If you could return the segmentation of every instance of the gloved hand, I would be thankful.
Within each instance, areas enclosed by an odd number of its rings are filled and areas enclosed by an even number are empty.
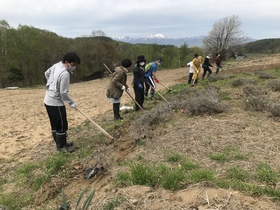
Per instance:
[[[155,79],[156,83],[159,83],[159,80],[157,79]]]
[[[130,92],[130,89],[128,88],[125,90],[128,92]]]
[[[123,85],[121,89],[124,91],[126,89],[125,85],[124,87]]]
[[[138,87],[139,89],[143,89],[143,85],[139,82],[138,83]]]
[[[76,107],[76,103],[74,102],[72,102],[69,104],[71,108],[75,109]]]

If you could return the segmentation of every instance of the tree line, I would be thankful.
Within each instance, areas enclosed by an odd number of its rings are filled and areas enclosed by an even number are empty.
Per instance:
[[[99,78],[108,70],[103,66],[104,62],[111,70],[120,63],[121,59],[128,58],[135,62],[138,55],[144,55],[149,63],[159,57],[163,57],[163,63],[160,69],[166,69],[182,67],[186,67],[186,65],[193,57],[194,53],[203,54],[203,49],[196,47],[189,48],[186,43],[180,47],[169,45],[147,44],[132,44],[115,41],[108,37],[104,36],[93,36],[73,38],[67,38],[59,36],[52,32],[25,25],[19,25],[16,29],[10,27],[6,20],[0,20],[0,59],[1,63],[0,70],[0,85],[2,88],[14,85],[24,87],[45,84],[44,72],[53,64],[61,60],[64,54],[68,52],[76,52],[81,59],[82,63],[74,73],[72,81],[82,81],[88,79]]]
[[[118,65],[122,59],[128,58],[135,62],[138,55],[144,55],[148,63],[159,57],[163,57],[163,63],[160,69],[169,69],[185,67],[188,62],[192,60],[195,53],[204,56],[210,53],[213,55],[220,53],[223,60],[236,55],[253,52],[260,53],[264,51],[267,53],[279,52],[279,39],[261,40],[249,43],[243,35],[241,28],[242,23],[237,15],[232,16],[225,17],[215,22],[207,37],[203,40],[204,48],[194,47],[189,47],[186,43],[179,47],[172,45],[144,44],[132,44],[116,41],[106,36],[105,32],[99,31],[94,31],[91,35],[75,38],[67,38],[59,36],[52,32],[25,25],[19,25],[16,29],[9,26],[7,20],[0,20],[0,87],[5,87],[14,85],[21,86],[31,86],[45,84],[44,72],[52,65],[61,60],[64,54],[68,52],[76,52],[81,59],[82,63],[74,72],[72,79],[74,82],[100,78],[107,70],[104,63],[112,70]]]

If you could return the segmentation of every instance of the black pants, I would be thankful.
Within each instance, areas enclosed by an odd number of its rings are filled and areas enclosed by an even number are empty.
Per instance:
[[[122,119],[122,118],[119,113],[120,109],[120,103],[113,103],[113,107],[114,117],[115,121],[117,119]]]
[[[191,84],[192,79],[193,75],[193,73],[189,73],[188,84]]]
[[[64,106],[49,106],[45,104],[46,109],[49,117],[51,128],[53,132],[62,133],[66,133],[66,132],[68,129],[68,124],[66,112],[66,107]]]
[[[203,74],[202,79],[204,79],[206,75],[207,71],[208,73],[207,79],[212,73],[212,70],[208,67],[210,66],[205,66],[207,65],[203,66],[204,71]]]
[[[142,87],[143,88],[139,88],[138,85],[139,84],[134,84],[134,88],[135,98],[136,102],[143,108],[144,98],[144,84],[141,83]],[[135,102],[135,109],[137,112],[140,108]]]

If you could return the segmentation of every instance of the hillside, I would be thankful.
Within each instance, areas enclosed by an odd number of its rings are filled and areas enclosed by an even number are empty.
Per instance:
[[[0,128],[5,131],[2,135],[1,157],[2,191],[0,202],[8,202],[14,191],[22,198],[29,199],[23,195],[36,191],[29,207],[17,209],[57,209],[61,202],[61,189],[64,188],[67,199],[73,209],[82,190],[86,187],[96,190],[90,209],[152,209],[275,209],[279,209],[279,179],[268,184],[257,179],[258,166],[265,163],[279,177],[279,150],[278,133],[279,121],[266,111],[245,110],[243,86],[232,87],[232,82],[240,78],[256,79],[257,85],[265,89],[272,100],[279,99],[279,93],[268,89],[268,82],[280,76],[280,54],[260,57],[248,57],[243,60],[224,64],[224,69],[217,78],[213,75],[214,80],[201,81],[197,87],[191,88],[186,85],[188,72],[186,68],[159,71],[158,76],[161,82],[173,90],[167,94],[165,88],[158,84],[158,89],[170,103],[165,102],[157,95],[157,102],[145,101],[147,111],[143,114],[130,111],[123,113],[125,120],[117,123],[112,120],[111,107],[104,98],[104,92],[109,78],[82,83],[73,84],[70,91],[80,107],[95,121],[115,137],[115,142],[111,144],[93,125],[77,112],[68,109],[70,127],[69,138],[75,142],[76,153],[70,155],[58,154],[51,141],[45,111],[39,98],[43,99],[44,89],[29,90],[25,89],[15,90],[14,92],[0,91],[3,100],[9,101],[14,107],[6,105],[1,110],[2,123]],[[162,175],[172,173],[178,170],[179,174],[194,175],[192,180],[189,176],[187,182],[182,180],[177,190],[175,185],[169,191],[164,183],[127,186],[130,179],[124,172],[129,172],[132,168],[141,169],[142,165],[146,171],[160,168]],[[223,112],[191,115],[190,110],[183,106],[188,103],[188,99],[203,91],[207,85],[219,86],[221,101],[215,105],[223,105]],[[240,169],[239,172],[244,172],[244,182],[238,182],[241,186],[222,183],[230,169]],[[63,163],[45,184],[34,190],[35,180],[41,177],[48,179],[44,175],[55,169],[58,159]],[[91,179],[84,179],[83,175],[88,168],[101,166],[106,168]],[[139,170],[136,174],[145,176],[133,181],[148,180],[150,174]],[[275,75],[269,79],[259,79],[260,71]],[[25,102],[24,107],[33,107],[29,110],[22,109],[21,97],[30,97]],[[124,95],[123,104],[131,106],[131,99]],[[260,194],[262,186],[272,191]],[[32,164],[48,161],[44,167]],[[24,179],[18,169],[28,174]],[[13,122],[15,131],[7,125]],[[132,78],[129,74],[129,85]],[[201,175],[205,176],[193,181]],[[21,181],[17,185],[15,180]]]
[[[250,42],[244,45],[245,53],[249,53],[250,54],[255,53],[272,54],[279,53],[280,51],[280,39],[262,39],[264,40],[259,40],[252,42]]]

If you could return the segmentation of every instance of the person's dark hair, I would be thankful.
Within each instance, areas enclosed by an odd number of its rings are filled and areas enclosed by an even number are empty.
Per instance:
[[[130,67],[132,65],[132,61],[129,59],[125,59],[123,60],[121,65],[126,68]]]
[[[73,52],[71,52],[66,54],[65,54],[62,61],[63,63],[68,62],[68,63],[75,62],[76,64],[80,64],[81,62],[81,61],[77,54]]]

